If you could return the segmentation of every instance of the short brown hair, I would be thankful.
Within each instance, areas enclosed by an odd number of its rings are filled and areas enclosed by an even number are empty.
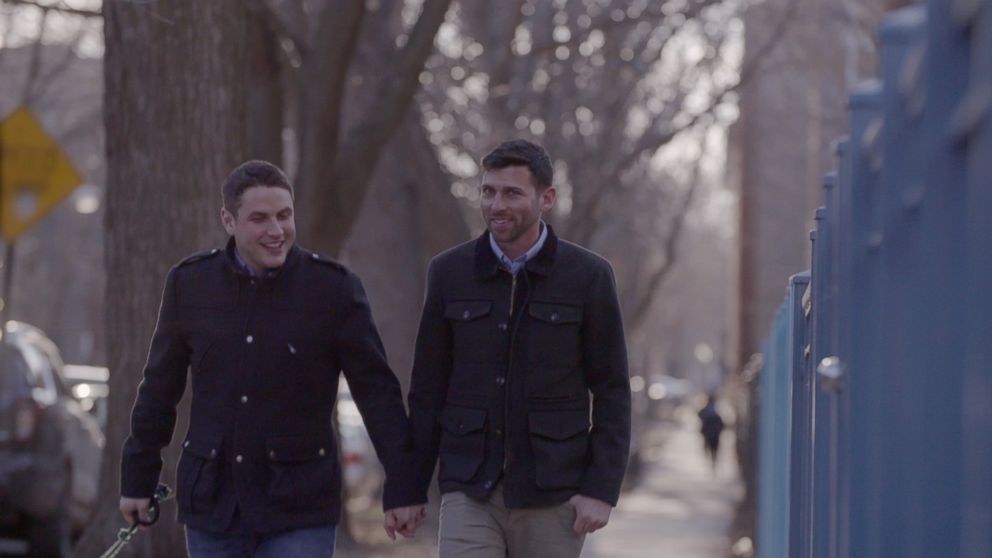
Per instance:
[[[295,195],[294,190],[284,172],[274,164],[261,160],[249,160],[236,167],[225,180],[222,186],[222,202],[224,208],[236,216],[244,190],[255,186],[276,187],[288,190],[291,196]]]
[[[553,182],[553,168],[550,157],[543,147],[535,143],[522,139],[516,139],[502,143],[483,158],[481,163],[484,170],[489,171],[514,166],[523,166],[529,169],[534,180],[535,188],[540,192],[551,186]]]

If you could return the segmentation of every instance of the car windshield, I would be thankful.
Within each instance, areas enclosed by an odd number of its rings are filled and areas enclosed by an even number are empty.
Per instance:
[[[12,406],[15,400],[23,398],[34,386],[31,381],[33,377],[30,368],[18,349],[0,340],[0,416],[5,417],[9,414],[7,410]]]

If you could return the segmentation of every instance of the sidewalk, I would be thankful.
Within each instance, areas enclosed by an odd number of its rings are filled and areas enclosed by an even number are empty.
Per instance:
[[[581,558],[724,558],[729,546],[728,531],[733,519],[737,502],[743,495],[733,458],[733,437],[730,431],[724,431],[716,475],[712,473],[710,465],[704,456],[696,418],[692,409],[684,409],[680,415],[680,424],[666,429],[657,427],[647,435],[645,445],[646,469],[640,485],[634,490],[623,495],[607,527],[588,537]]]
[[[729,546],[727,533],[742,491],[733,459],[733,435],[725,430],[716,475],[712,474],[710,465],[703,455],[696,417],[692,409],[681,411],[681,423],[674,426],[657,426],[644,436],[645,470],[640,486],[622,495],[619,505],[613,512],[608,526],[587,538],[581,558],[724,558]],[[342,549],[335,555],[339,558],[436,558],[436,525],[424,530],[414,541],[387,542],[377,523],[370,519],[366,536],[376,542],[357,549]]]

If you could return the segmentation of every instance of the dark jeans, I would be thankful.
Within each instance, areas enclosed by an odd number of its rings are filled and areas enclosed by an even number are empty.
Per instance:
[[[288,557],[311,558],[333,558],[336,533],[335,527],[329,526],[301,529],[284,533],[265,539],[260,540],[254,537],[243,526],[223,534],[212,533],[186,527],[186,535],[188,552],[191,558],[279,558]]]

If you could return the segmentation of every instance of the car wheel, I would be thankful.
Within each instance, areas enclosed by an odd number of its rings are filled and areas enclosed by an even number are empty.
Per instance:
[[[29,547],[28,556],[33,557],[59,558],[68,556],[71,550],[70,527],[66,511],[62,509],[53,516],[48,518],[28,518],[26,531]]]

